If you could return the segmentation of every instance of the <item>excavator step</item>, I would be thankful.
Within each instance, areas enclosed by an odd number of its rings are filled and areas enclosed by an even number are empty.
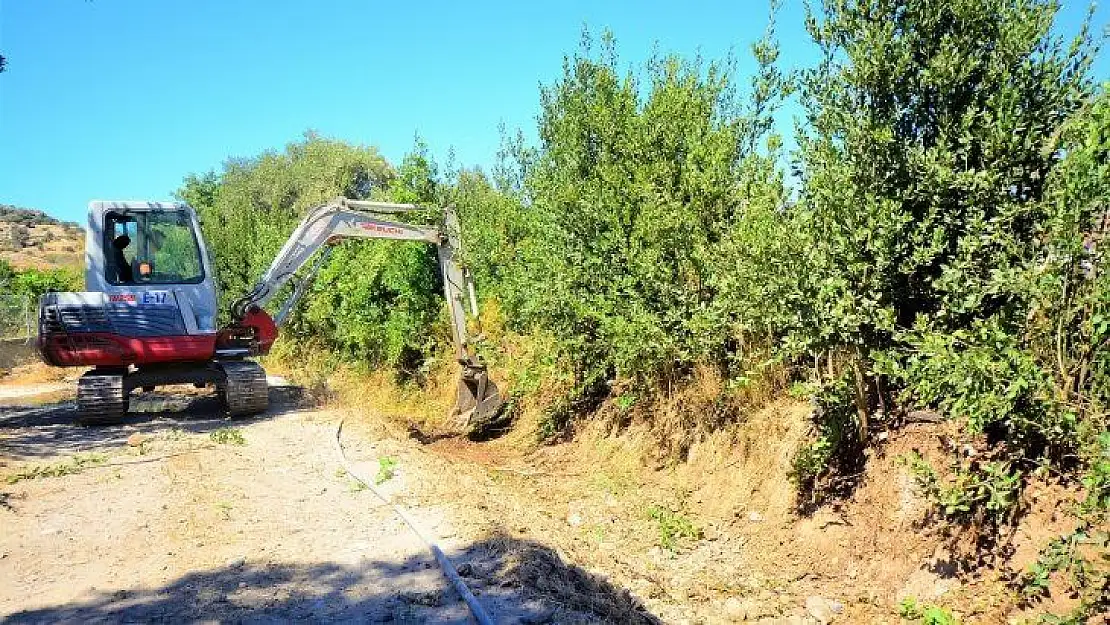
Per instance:
[[[98,372],[94,370],[86,373],[79,379],[77,393],[78,422],[87,425],[101,425],[119,423],[126,416],[128,405],[128,394],[124,384],[124,378],[122,374]]]
[[[216,385],[219,393],[231,417],[247,416],[264,412],[268,407],[268,385],[264,369],[255,362],[243,360],[244,361],[222,361],[218,363],[224,374],[224,380]]]

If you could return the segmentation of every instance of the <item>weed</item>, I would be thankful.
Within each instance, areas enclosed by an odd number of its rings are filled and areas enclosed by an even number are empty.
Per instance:
[[[698,539],[701,535],[701,531],[686,517],[661,506],[653,505],[648,510],[648,516],[657,523],[659,536],[658,546],[669,551],[674,551],[680,539]]]
[[[246,444],[246,439],[238,428],[223,427],[213,431],[210,434],[210,439],[219,444],[225,444],[241,446]]]
[[[1105,431],[1100,434],[1089,455],[1091,456],[1088,462],[1089,468],[1082,481],[1088,493],[1086,500],[1082,504],[1080,513],[1088,515],[1100,515],[1110,511],[1110,431]]]
[[[918,487],[927,493],[930,493],[936,490],[939,479],[935,470],[930,463],[923,458],[916,450],[897,458],[896,463],[907,468],[913,477]]]
[[[948,609],[934,605],[926,604],[919,604],[914,597],[906,597],[899,606],[899,614],[903,619],[917,622],[923,625],[957,625],[959,622]]]
[[[375,477],[375,485],[380,485],[391,479],[395,476],[395,471],[397,464],[396,459],[386,456],[378,458],[379,469]]]
[[[63,476],[78,473],[90,466],[102,464],[108,459],[102,454],[80,454],[73,457],[69,462],[65,462],[38,466],[16,473],[7,477],[6,482],[11,485],[24,480]]]
[[[956,464],[951,479],[942,482],[932,466],[917,453],[913,452],[900,458],[899,462],[909,469],[917,484],[936,506],[943,517],[956,522],[967,523],[978,514],[982,514],[996,526],[1001,526],[1012,515],[1018,504],[1018,496],[1022,485],[1021,474],[1006,461],[983,462],[966,465]]]
[[[590,476],[590,482],[592,487],[602,490],[607,494],[616,497],[621,497],[627,494],[631,489],[635,487],[635,482],[630,476],[614,471],[600,471]]]
[[[615,403],[618,409],[622,413],[626,413],[634,407],[638,401],[638,397],[633,394],[623,394],[615,398]]]
[[[812,382],[797,381],[790,385],[787,390],[787,396],[801,400],[807,400],[812,398],[820,389],[819,385]]]
[[[233,507],[230,503],[225,501],[221,501],[214,505],[222,514],[225,520],[230,520],[230,513]]]
[[[854,379],[850,371],[846,371],[837,379],[827,382],[814,395],[815,410],[811,418],[816,432],[807,443],[800,447],[793,458],[790,476],[797,486],[799,506],[804,509],[811,509],[832,497],[850,490],[862,472],[864,458],[859,417],[853,400]]]
[[[1079,597],[1080,601],[1071,614],[1066,616],[1046,614],[1041,617],[1042,623],[1085,623],[1087,618],[1103,611],[1110,606],[1110,568],[1105,557],[1091,559],[1086,556],[1092,553],[1110,553],[1110,533],[1092,530],[1089,526],[1083,525],[1072,532],[1055,538],[1042,549],[1037,560],[1017,581],[1018,589],[1027,602],[1048,596],[1053,579],[1064,584],[1066,594]]]
[[[600,544],[605,542],[607,535],[605,526],[598,524],[594,524],[588,531],[589,536],[594,543]]]

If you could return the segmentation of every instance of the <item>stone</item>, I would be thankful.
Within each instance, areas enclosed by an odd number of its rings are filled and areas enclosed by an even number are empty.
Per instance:
[[[724,602],[723,613],[727,620],[732,622],[748,620],[762,616],[759,609],[751,599],[743,599],[735,597],[730,597]]]
[[[750,511],[748,514],[749,521],[754,522],[762,522],[764,519],[763,515],[756,511]]]
[[[844,608],[843,604],[837,601],[818,596],[809,596],[805,602],[806,612],[823,625],[832,622],[836,615],[842,612]]]
[[[928,570],[919,569],[910,576],[904,586],[896,595],[896,601],[900,602],[910,597],[926,601],[934,601],[949,591],[957,585],[956,580],[943,578]]]
[[[149,441],[152,437],[148,435],[136,432],[127,437],[127,445],[133,447],[139,447]]]

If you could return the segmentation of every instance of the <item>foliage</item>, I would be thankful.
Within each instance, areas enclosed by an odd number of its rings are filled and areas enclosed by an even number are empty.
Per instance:
[[[79,473],[89,467],[103,464],[107,459],[103,454],[78,454],[67,462],[61,462],[52,464],[40,465],[7,476],[6,481],[9,485],[23,480],[36,479],[51,477],[59,477]]]
[[[915,598],[908,597],[899,604],[899,614],[903,619],[916,621],[922,625],[955,625],[960,622],[945,608],[928,604],[919,604]]]
[[[234,298],[248,290],[261,275],[305,212],[337,196],[364,198],[374,189],[384,185],[393,173],[387,163],[372,148],[361,148],[322,138],[310,133],[302,141],[289,144],[282,153],[268,152],[254,158],[229,160],[224,164],[223,172],[189,176],[178,193],[179,197],[196,208],[201,218],[205,238],[214,251],[214,264],[223,290],[230,295],[223,300],[225,310]]]
[[[1025,326],[1032,313],[1030,283],[1036,273],[1053,274],[1044,262],[1045,231],[1064,213],[1051,180],[1063,154],[1053,143],[1070,119],[1082,113],[1095,92],[1088,75],[1094,50],[1085,29],[1069,43],[1052,32],[1057,5],[1043,0],[959,0],[942,6],[922,0],[871,1],[831,0],[807,19],[807,28],[825,56],[821,64],[803,73],[800,84],[808,122],[800,137],[801,192],[798,221],[812,234],[802,258],[813,284],[796,310],[808,323],[791,330],[786,343],[797,350],[835,355],[850,374],[864,443],[874,416],[886,417],[891,404],[934,407],[965,420],[973,431],[987,431],[1015,447],[1017,456],[1062,458],[1073,451],[1079,411],[1059,401],[1058,381],[1044,365]]]
[[[208,436],[212,441],[219,444],[242,446],[246,444],[246,439],[239,428],[223,427],[212,431]]]
[[[77,270],[68,268],[43,270],[32,268],[16,269],[4,260],[0,260],[0,284],[8,294],[18,297],[22,297],[37,301],[40,296],[48,292],[57,291],[82,291],[84,281],[82,276]]]
[[[1018,496],[1022,485],[1020,473],[1007,461],[955,462],[950,473],[950,479],[944,480],[940,479],[933,467],[914,451],[902,461],[913,475],[919,487],[936,502],[938,509],[943,517],[959,522],[987,522],[990,527],[999,527],[1011,521],[1019,503]]]
[[[1050,33],[1057,5],[1039,0],[960,0],[939,5],[922,0],[883,2],[836,0],[825,3],[823,19],[810,15],[806,26],[826,57],[821,65],[803,74],[802,91],[811,130],[802,134],[803,205],[821,237],[814,240],[814,262],[826,284],[815,313],[822,322],[807,338],[812,344],[857,345],[865,350],[886,348],[896,342],[896,332],[923,323],[939,331],[964,328],[970,320],[1005,309],[1013,297],[999,288],[996,270],[1021,263],[1035,238],[1047,176],[1058,157],[1043,144],[1091,95],[1087,74],[1092,52],[1082,41],[1070,47]]]
[[[1096,517],[1110,514],[1110,431],[1103,431],[1087,453],[1088,470],[1082,481],[1088,495],[1082,504],[1081,510],[1083,514]]]
[[[793,459],[791,477],[797,484],[804,508],[822,504],[830,497],[840,492],[845,484],[849,483],[847,478],[858,473],[860,466],[862,441],[859,435],[858,415],[854,407],[850,374],[846,373],[839,378],[828,382],[814,394],[815,409],[813,415],[816,434],[798,450]]]
[[[701,531],[686,517],[681,514],[661,506],[653,505],[647,511],[648,517],[657,523],[659,546],[668,551],[674,551],[677,547],[680,539],[698,539],[701,535]]]
[[[1095,529],[1088,524],[1083,524],[1071,533],[1055,538],[1041,550],[1038,559],[1017,581],[1017,586],[1026,602],[1048,596],[1052,582],[1059,579],[1064,585],[1066,594],[1078,597],[1080,601],[1070,614],[1062,616],[1047,613],[1040,620],[1045,623],[1082,623],[1110,608],[1110,562],[1106,555],[1110,549],[1110,535],[1104,530]]]
[[[221,172],[189,177],[177,195],[198,209],[206,238],[214,250],[214,263],[224,293],[222,313],[258,279],[306,211],[339,196],[435,204],[438,181],[435,164],[420,143],[396,171],[372,148],[357,147],[309,134],[302,141],[288,145],[283,153],[267,153],[255,158],[229,161]],[[285,330],[293,336],[323,344],[357,360],[386,365],[411,374],[434,351],[443,304],[434,249],[424,244],[371,241],[352,241],[339,244],[312,284],[303,307]]]
[[[557,336],[557,350],[571,356],[577,379],[571,395],[548,410],[540,437],[551,438],[563,430],[576,414],[619,384],[651,394],[668,383],[685,379],[700,361],[727,368],[736,352],[733,337],[745,323],[738,308],[748,297],[718,298],[719,293],[736,291],[752,271],[739,278],[721,248],[750,249],[742,237],[732,235],[751,205],[753,219],[765,219],[786,197],[781,173],[775,168],[777,138],[768,154],[758,149],[769,128],[769,110],[785,90],[783,77],[771,69],[778,51],[768,37],[758,50],[763,68],[750,111],[738,106],[730,64],[658,55],[636,70],[622,71],[612,34],[605,32],[597,43],[585,32],[579,52],[565,59],[562,77],[542,89],[538,147],[530,149],[510,141],[506,149],[516,176],[501,176],[499,189],[475,175],[460,175],[457,195],[476,272],[493,286],[515,329]]]
[[[907,353],[900,361],[891,358],[883,369],[903,386],[903,400],[911,404],[935,406],[949,414],[965,419],[969,433],[980,433],[990,428],[1000,431],[1008,442],[1033,456],[1046,455],[1058,459],[1075,449],[1077,421],[1076,414],[1057,400],[1053,380],[1037,363],[1034,354],[1022,345],[1020,328],[1007,328],[996,318],[972,322],[968,328],[945,333],[927,331],[909,334]]]
[[[380,485],[392,479],[395,475],[397,464],[397,460],[391,457],[383,456],[378,459],[379,468],[374,480],[375,485]]]

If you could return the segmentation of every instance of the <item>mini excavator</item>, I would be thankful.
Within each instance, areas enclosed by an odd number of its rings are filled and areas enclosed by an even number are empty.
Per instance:
[[[471,273],[462,265],[458,220],[452,208],[430,209],[412,205],[337,198],[308,212],[253,288],[232,304],[229,324],[217,326],[218,294],[212,259],[204,241],[195,209],[185,203],[92,201],[89,205],[86,244],[85,292],[52,292],[40,298],[38,349],[45,362],[58,367],[91,367],[77,382],[78,421],[90,425],[118,423],[126,416],[130,394],[137,388],[148,392],[161,385],[193,384],[199,387],[213,386],[232,418],[261,413],[269,407],[266,371],[251,358],[268,354],[286,320],[337,242],[353,239],[381,239],[422,242],[436,247],[451,323],[455,357],[462,369],[453,414],[471,433],[497,418],[504,401],[468,337],[466,303],[476,317],[478,313]],[[396,220],[400,214],[439,211],[438,225],[415,225]],[[279,293],[287,296],[274,317],[264,307]]]

